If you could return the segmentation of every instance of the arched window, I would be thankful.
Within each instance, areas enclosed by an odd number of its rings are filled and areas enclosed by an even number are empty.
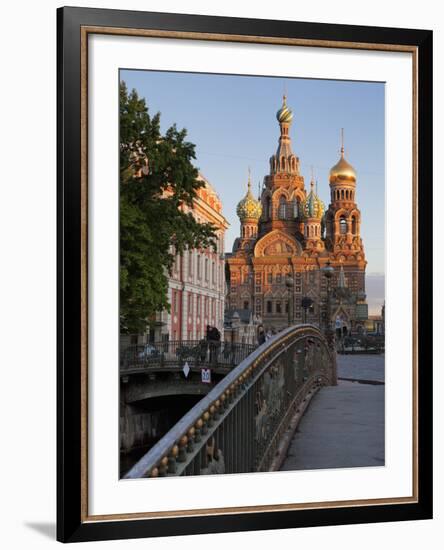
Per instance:
[[[294,218],[298,218],[299,214],[299,201],[296,197],[293,202],[293,216]]]
[[[282,219],[286,219],[286,201],[284,196],[281,196],[279,200],[279,218]]]
[[[355,235],[357,234],[357,223],[356,216],[353,216],[352,219],[352,234]]]
[[[344,235],[345,234],[347,233],[347,222],[345,218],[346,217],[342,215],[340,218],[339,222],[340,234]]]
[[[267,219],[269,220],[272,218],[271,201],[270,197],[269,196],[266,198],[265,205],[265,214]]]

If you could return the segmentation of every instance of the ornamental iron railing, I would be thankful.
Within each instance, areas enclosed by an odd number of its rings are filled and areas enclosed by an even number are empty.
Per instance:
[[[317,327],[310,325],[301,325],[287,328],[260,346],[230,372],[200,401],[152,448],[125,475],[125,479],[149,477],[268,471],[276,468],[276,456],[289,429],[294,426],[294,419],[305,406],[305,402],[320,386],[336,384],[336,358],[334,350],[334,338],[327,340]]]
[[[232,368],[240,363],[254,351],[257,346],[249,344],[201,340],[194,341],[172,341],[129,346],[121,351],[120,358],[120,370],[122,374],[171,366],[182,367],[187,363],[191,368],[195,367],[204,368],[210,367],[215,368]]]

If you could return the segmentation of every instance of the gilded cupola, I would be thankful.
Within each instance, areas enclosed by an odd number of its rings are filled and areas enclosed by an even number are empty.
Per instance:
[[[314,181],[312,180],[310,184],[311,189],[309,193],[305,199],[300,203],[300,214],[301,218],[306,219],[316,219],[321,220],[323,216],[325,209],[324,203],[318,196],[314,188]]]
[[[255,198],[251,190],[251,178],[249,174],[248,181],[248,187],[247,192],[244,198],[238,203],[237,208],[237,214],[241,221],[250,220],[258,221],[262,213],[262,206],[259,200],[255,199]]]
[[[345,159],[344,151],[343,132],[342,128],[341,135],[342,144],[341,147],[341,155],[339,161],[332,167],[330,171],[329,178],[330,183],[352,182],[356,182],[356,172],[352,165]]]

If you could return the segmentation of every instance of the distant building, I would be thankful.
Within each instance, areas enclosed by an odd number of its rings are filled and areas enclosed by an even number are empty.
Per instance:
[[[258,328],[262,321],[260,317],[256,315],[253,315],[250,309],[241,309],[237,310],[226,310],[225,317],[224,338],[226,342],[233,343],[257,345],[258,343]]]
[[[187,251],[182,255],[177,256],[169,282],[168,296],[171,307],[171,312],[164,311],[157,314],[156,319],[148,336],[148,341],[185,340],[198,340],[205,338],[207,325],[215,326],[220,331],[223,339],[225,299],[226,286],[225,284],[224,237],[228,224],[222,213],[222,203],[216,192],[208,180],[199,174],[199,179],[205,183],[204,187],[199,189],[191,211],[196,219],[202,223],[211,223],[216,227],[217,241],[217,250],[210,249],[192,249]],[[185,212],[189,210],[188,206],[184,208]]]
[[[254,197],[249,176],[246,196],[238,204],[237,211],[240,221],[240,236],[235,240],[232,253],[227,255],[228,310],[247,309],[262,318],[265,327],[278,330],[292,323],[306,322],[321,324],[326,321],[326,280],[321,271],[328,261],[335,270],[331,282],[332,294],[331,321],[339,320],[348,332],[357,331],[369,316],[365,293],[365,274],[366,262],[363,243],[360,234],[361,215],[356,202],[357,171],[346,161],[343,145],[339,161],[330,170],[329,180],[331,200],[327,211],[318,195],[313,176],[310,185],[310,190],[306,192],[304,179],[300,171],[300,160],[292,151],[290,132],[293,115],[284,96],[283,105],[276,114],[280,129],[279,145],[276,152],[270,159],[270,172],[264,177],[263,188],[258,199]],[[311,306],[303,311],[303,297],[311,299]]]
[[[372,334],[383,335],[385,334],[385,303],[381,309],[381,315],[369,315],[368,319],[365,323],[365,330],[367,334],[370,333]]]

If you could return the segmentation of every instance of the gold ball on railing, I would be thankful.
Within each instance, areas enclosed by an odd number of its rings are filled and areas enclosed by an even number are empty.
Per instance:
[[[203,425],[203,421],[200,417],[196,423],[195,426],[197,429],[201,429]]]
[[[168,460],[169,460],[167,456],[166,456],[161,459],[161,465],[163,466],[167,466],[168,464]]]
[[[194,436],[195,432],[195,428],[193,427],[191,427],[188,431],[187,433],[190,438],[192,438]]]
[[[179,446],[182,447],[186,445],[188,441],[188,437],[185,435],[183,436],[182,436],[179,442]]]
[[[212,405],[209,410],[210,414],[213,415],[214,415],[215,409],[214,405]]]
[[[155,467],[151,470],[150,475],[150,477],[158,477],[159,473],[159,471],[157,467]]]
[[[219,399],[215,401],[214,405],[217,410],[220,407],[221,403],[220,399]]]
[[[179,451],[179,447],[176,445],[175,444],[172,448],[170,453],[172,457],[176,457],[177,456]]]
[[[225,392],[221,395],[220,400],[220,402],[223,403],[225,401],[226,397]]]
[[[203,419],[206,423],[210,417],[210,414],[207,412],[206,411],[203,415]]]

